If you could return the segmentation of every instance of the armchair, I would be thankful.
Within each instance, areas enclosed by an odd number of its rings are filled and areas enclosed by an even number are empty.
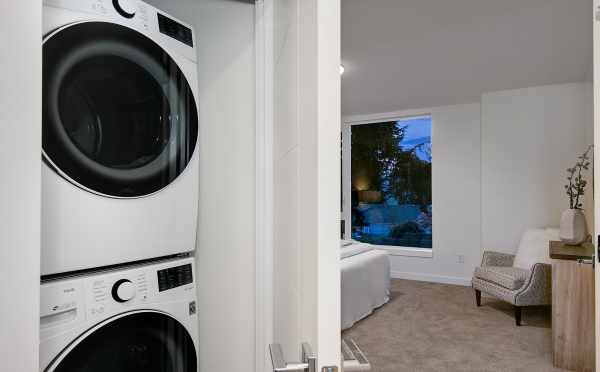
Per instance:
[[[521,309],[525,306],[551,305],[552,298],[551,267],[547,251],[548,241],[553,239],[554,230],[539,229],[527,231],[524,235],[516,255],[489,251],[484,252],[481,266],[475,269],[472,281],[472,285],[475,291],[476,301],[477,306],[481,306],[481,291],[514,305],[516,326],[521,326]]]

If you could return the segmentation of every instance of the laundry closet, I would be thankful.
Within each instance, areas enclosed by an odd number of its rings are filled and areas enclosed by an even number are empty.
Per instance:
[[[256,181],[255,170],[256,149],[255,144],[256,103],[255,4],[249,1],[211,0],[148,0],[150,4],[194,26],[197,48],[198,79],[199,149],[200,158],[199,203],[196,261],[197,273],[200,345],[199,349],[200,371],[217,371],[221,370],[242,371],[253,370],[247,363],[255,359],[255,220]]]
[[[13,303],[17,311],[3,310],[1,346],[3,359],[11,370],[33,371],[112,370],[177,371],[244,370],[254,355],[255,105],[254,5],[246,2],[222,1],[49,0],[25,4],[3,4],[3,31],[9,38],[13,62],[6,51],[2,65],[16,73],[4,82],[13,84],[12,92],[2,90],[3,124],[3,156],[8,177],[17,166],[11,182],[3,182],[3,205],[17,211],[3,226],[3,244],[23,247],[17,256],[2,251],[2,271],[20,285],[21,299]],[[1,298],[4,309],[14,295],[4,291]],[[23,331],[5,340],[11,325]],[[235,348],[237,359],[228,355]],[[3,282],[7,289],[16,283]]]
[[[228,1],[217,1],[45,0],[42,15],[44,31],[43,60],[42,185],[40,369],[52,371],[91,370],[179,372],[217,369],[240,370],[254,355],[254,288],[253,284],[255,73],[253,4]],[[223,354],[233,347],[241,358],[232,359]],[[132,352],[130,344],[140,345]]]
[[[269,343],[304,322],[307,334],[289,334],[287,348],[300,348],[301,341],[313,341],[315,351],[339,360],[339,340],[320,344],[319,321],[330,324],[329,337],[337,338],[335,322],[320,317],[324,308],[337,308],[335,292],[315,291],[329,275],[333,279],[324,287],[338,289],[335,267],[319,264],[322,239],[338,241],[337,187],[339,102],[339,22],[328,23],[320,13],[336,20],[340,3],[290,1],[273,8],[273,1],[221,0],[36,0],[25,2],[6,2],[1,5],[0,39],[5,47],[0,59],[5,75],[0,91],[1,161],[0,203],[4,212],[0,229],[0,271],[6,279],[0,283],[0,357],[10,371],[128,370],[161,371],[243,371],[271,369]],[[278,107],[302,110],[292,125],[304,120],[307,136],[300,144],[307,159],[296,159],[310,169],[297,202],[310,207],[302,217],[312,224],[306,257],[277,257],[269,234],[273,234],[273,185],[283,194],[300,185],[281,185],[282,179],[273,180],[273,116]],[[284,270],[274,274],[274,257],[281,269],[301,258],[307,287],[301,288],[306,303],[273,303],[275,297],[296,285],[300,276]],[[302,23],[306,38],[294,31],[297,39],[304,39],[305,55],[299,55],[299,43],[285,50],[293,59],[280,59],[289,19]],[[274,86],[293,92],[293,85],[286,82],[287,75],[306,82],[303,92],[273,102]],[[331,220],[326,233],[317,235],[320,199],[312,197],[319,194]],[[303,310],[307,317],[290,320],[287,315]],[[318,91],[332,100],[320,105]],[[271,286],[278,280],[281,284],[275,294]],[[328,169],[318,169],[326,156]],[[332,57],[325,66],[322,56]]]

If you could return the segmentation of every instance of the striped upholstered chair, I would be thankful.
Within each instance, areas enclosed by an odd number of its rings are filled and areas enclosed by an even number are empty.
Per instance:
[[[514,305],[516,325],[521,326],[521,309],[525,306],[551,305],[552,298],[551,287],[551,267],[548,252],[549,241],[558,239],[558,233],[556,229],[537,229],[526,231],[521,240],[516,255],[489,251],[484,252],[481,266],[475,269],[472,282],[475,293],[477,306],[481,306],[481,296],[482,292]]]

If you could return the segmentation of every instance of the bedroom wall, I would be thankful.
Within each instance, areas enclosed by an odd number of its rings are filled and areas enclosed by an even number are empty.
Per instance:
[[[433,257],[411,257],[394,255],[390,256],[393,277],[457,284],[468,284],[473,269],[480,260],[481,227],[480,222],[480,176],[481,172],[480,155],[480,103],[433,108],[429,110],[432,116],[432,152],[433,164],[432,168],[433,190]]]
[[[3,279],[0,283],[0,357],[2,371],[36,371],[40,368],[38,363],[39,327],[40,226],[41,162],[40,154],[41,144],[41,63],[42,5],[40,0],[26,1],[0,1],[0,40],[2,47],[0,58],[0,70],[4,71],[0,88],[0,166],[2,173],[0,189],[0,269]]]
[[[564,191],[566,168],[573,166],[578,157],[593,141],[593,96],[591,83],[574,83],[486,93],[482,99],[482,248],[513,253],[523,232],[528,227],[558,226],[561,212],[568,207],[568,199]],[[593,226],[593,204],[591,188],[591,172],[587,173],[589,184],[584,204],[589,226]]]
[[[433,229],[433,249],[430,255],[401,255],[390,248],[391,271],[393,277],[465,285],[470,282],[472,270],[480,262],[481,227],[480,222],[481,202],[480,198],[481,166],[480,130],[481,126],[480,103],[468,104],[370,115],[345,117],[344,123],[385,118],[393,118],[428,114],[432,115],[432,129]],[[346,191],[348,194],[350,164],[346,161],[344,174]],[[346,134],[345,150],[344,157],[349,158],[349,142]],[[349,199],[344,197],[345,210],[350,210]],[[350,228],[348,222],[346,232]]]
[[[527,227],[557,226],[561,213],[568,205],[563,193],[564,172],[593,139],[592,86],[588,83],[574,83],[487,93],[482,96],[482,104],[477,103],[428,109],[345,117],[344,122],[367,120],[371,118],[385,118],[432,113],[433,201],[433,244],[432,257],[414,257],[391,255],[392,276],[401,278],[466,285],[470,285],[473,270],[480,262],[482,249],[493,249],[511,253],[515,251],[522,232]],[[588,225],[593,226],[593,208],[587,207]],[[591,206],[591,193],[589,188],[584,206]],[[350,185],[347,178],[343,185]]]
[[[195,26],[198,51],[200,134],[200,206],[196,257],[199,289],[200,372],[220,371],[243,372],[254,371],[255,347],[255,130],[255,87],[254,6],[243,2],[216,0],[148,0],[154,5]]]

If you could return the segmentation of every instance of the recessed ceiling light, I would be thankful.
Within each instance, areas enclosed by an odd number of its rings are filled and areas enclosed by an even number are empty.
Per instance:
[[[344,66],[342,65],[340,65],[339,68],[340,75],[344,75],[343,74],[345,70]]]

